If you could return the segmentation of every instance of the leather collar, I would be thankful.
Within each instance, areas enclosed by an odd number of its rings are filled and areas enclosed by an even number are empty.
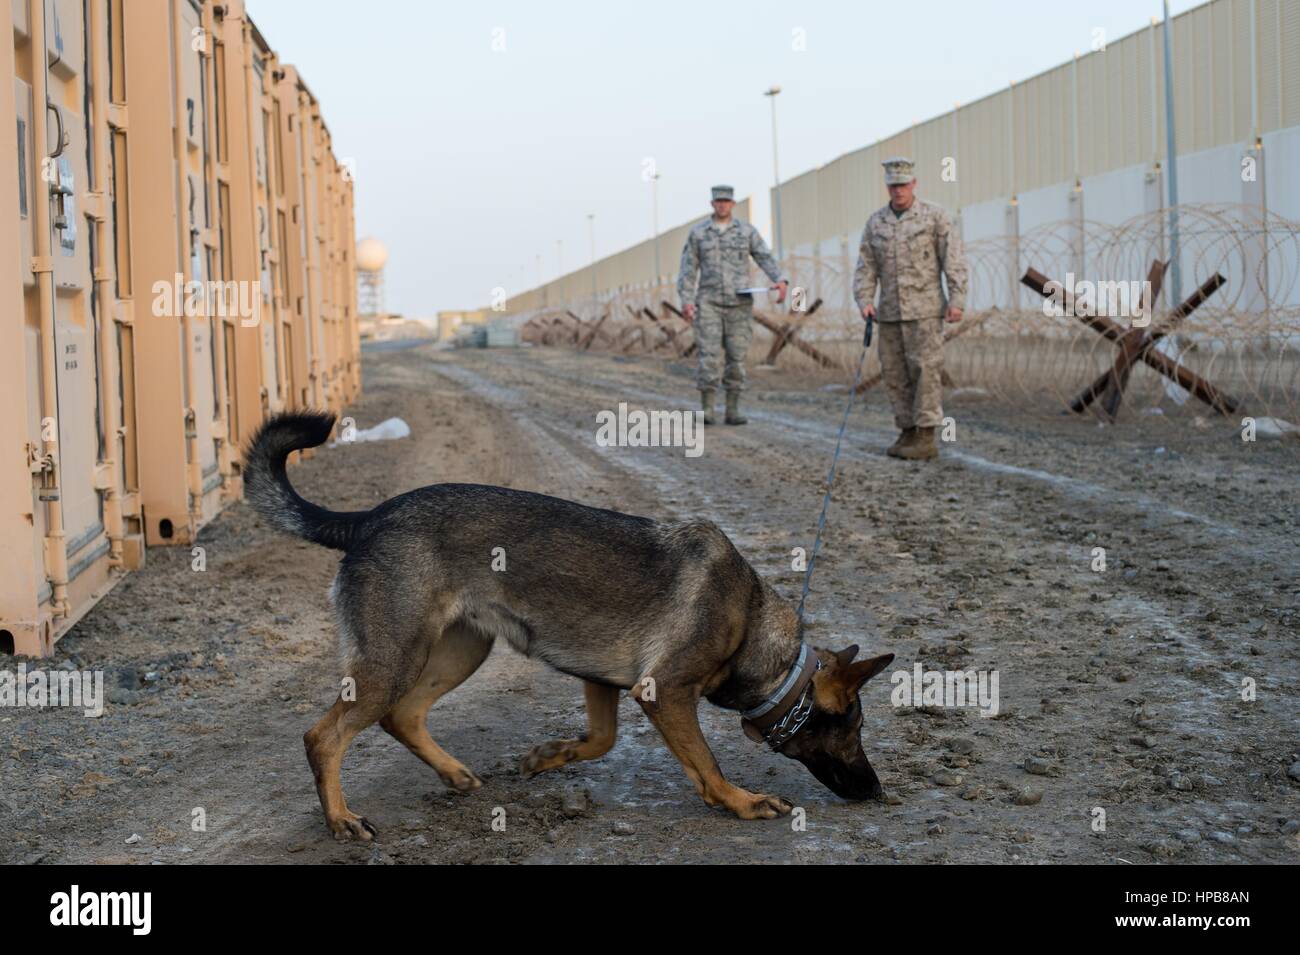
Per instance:
[[[800,653],[788,676],[772,695],[756,707],[742,712],[742,727],[747,737],[757,742],[766,741],[774,750],[783,744],[800,729],[811,713],[812,703],[808,697],[811,681],[821,664],[814,649],[809,644],[802,644]]]

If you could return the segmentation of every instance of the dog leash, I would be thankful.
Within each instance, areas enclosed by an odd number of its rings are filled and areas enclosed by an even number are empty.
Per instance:
[[[758,706],[741,714],[742,729],[750,739],[765,742],[776,751],[800,730],[813,712],[813,704],[810,696],[813,675],[823,666],[805,642],[786,680],[770,697]],[[863,345],[839,431],[831,464],[811,555],[809,559],[797,612],[797,618],[802,628],[805,603],[808,594],[832,493],[833,484],[844,435],[854,402],[866,355],[872,340],[873,319],[867,318],[864,332]],[[779,706],[783,712],[776,720],[763,718]]]
[[[866,355],[872,340],[874,318],[867,318],[862,348],[837,438],[835,449],[827,479],[827,484],[812,551],[809,559],[797,612],[798,622],[803,623],[805,602],[810,590],[811,581],[830,502],[837,465],[848,420],[856,397],[856,393]]]

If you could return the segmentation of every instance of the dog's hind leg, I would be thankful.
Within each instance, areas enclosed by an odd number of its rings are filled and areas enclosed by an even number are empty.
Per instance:
[[[447,786],[458,791],[470,791],[481,787],[481,780],[463,764],[444,750],[432,739],[426,724],[427,714],[433,703],[460,684],[476,671],[491,650],[493,639],[459,626],[452,626],[446,630],[434,645],[415,685],[403,695],[381,720],[382,728],[435,770]]]
[[[358,687],[362,688],[355,701],[346,700],[341,696],[323,718],[303,736],[309,762],[313,771],[320,800],[327,824],[336,839],[343,840],[354,838],[369,842],[378,833],[367,820],[348,809],[342,790],[340,772],[342,760],[347,747],[357,734],[381,718],[388,705],[389,696],[382,690],[358,679]]]
[[[534,747],[521,761],[520,772],[525,778],[574,761],[595,759],[605,754],[613,747],[616,737],[619,688],[584,681],[588,729],[579,739],[551,741]]]

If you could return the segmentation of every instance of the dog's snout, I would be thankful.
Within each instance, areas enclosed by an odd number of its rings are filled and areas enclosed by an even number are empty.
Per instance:
[[[848,762],[827,759],[803,761],[811,773],[829,789],[842,798],[858,801],[870,799],[880,799],[883,795],[883,788],[876,774],[864,755],[861,759]]]

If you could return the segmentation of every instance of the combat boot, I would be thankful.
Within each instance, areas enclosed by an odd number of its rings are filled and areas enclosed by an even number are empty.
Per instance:
[[[900,457],[900,453],[902,449],[913,442],[915,438],[916,428],[910,427],[902,430],[894,443],[886,451],[887,456]]]
[[[924,460],[936,458],[938,454],[936,438],[936,427],[921,427],[916,430],[913,440],[900,449],[897,456],[906,460]]]
[[[701,390],[701,402],[703,413],[703,423],[706,425],[712,425],[716,424],[716,417],[714,411],[714,406],[715,392],[712,390]]]
[[[747,423],[747,418],[741,415],[739,409],[739,402],[740,392],[736,391],[728,391],[726,394],[726,409],[725,422],[729,425],[743,425]]]

